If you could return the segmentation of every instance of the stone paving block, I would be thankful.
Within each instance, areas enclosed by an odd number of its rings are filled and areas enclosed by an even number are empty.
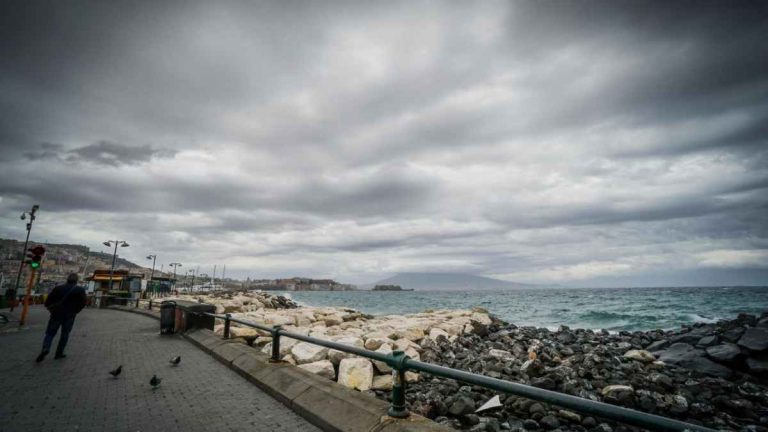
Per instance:
[[[4,391],[0,391],[0,432],[52,431],[115,431],[119,432],[180,431],[319,431],[316,427],[212,357],[179,336],[159,336],[158,320],[137,314],[107,309],[85,309],[76,319],[65,359],[55,360],[50,356],[40,364],[33,362],[40,349],[48,313],[40,307],[36,305],[30,309],[29,328],[21,331],[0,332],[0,349],[4,355],[0,370]],[[154,373],[164,379],[158,390],[152,390],[148,381]],[[114,380],[107,372],[121,363],[124,373]],[[175,355],[182,355],[181,364],[176,368],[167,361]]]

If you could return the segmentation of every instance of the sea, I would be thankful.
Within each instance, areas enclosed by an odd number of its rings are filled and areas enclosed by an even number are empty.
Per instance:
[[[572,328],[605,329],[610,331],[663,329],[668,330],[697,322],[711,323],[721,319],[733,319],[740,313],[760,314],[768,311],[768,287],[671,287],[667,288],[601,288],[523,289],[499,291],[404,291],[400,292],[360,291],[321,292],[317,291],[280,292],[300,304],[311,306],[335,306],[352,308],[368,314],[381,315],[418,313],[426,310],[483,308],[502,319],[519,326],[534,326],[555,329],[564,324]]]

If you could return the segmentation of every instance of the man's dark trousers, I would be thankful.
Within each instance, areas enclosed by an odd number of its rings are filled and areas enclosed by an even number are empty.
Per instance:
[[[59,327],[61,327],[61,335],[57,347],[56,355],[62,355],[68,341],[69,335],[73,327],[76,315],[74,314],[61,316],[52,315],[49,319],[43,343],[43,352],[49,352],[52,342],[58,331]]]

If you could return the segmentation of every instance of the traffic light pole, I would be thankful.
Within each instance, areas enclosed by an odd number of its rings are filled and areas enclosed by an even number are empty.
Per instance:
[[[35,278],[37,271],[35,268],[32,268],[30,274],[29,280],[27,286],[24,298],[23,307],[19,323],[20,326],[24,326],[28,312],[29,304],[30,297],[33,284],[34,284]]]

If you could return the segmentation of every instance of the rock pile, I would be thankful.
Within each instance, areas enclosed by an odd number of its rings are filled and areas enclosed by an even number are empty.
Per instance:
[[[181,294],[163,300],[183,300],[211,304],[216,306],[216,313],[221,314],[234,312],[257,311],[261,309],[295,309],[299,306],[290,299],[283,296],[279,296],[264,292],[258,291],[243,291],[239,292],[225,291],[200,294]]]
[[[599,401],[615,404],[725,430],[768,431],[768,388],[763,363],[768,353],[768,338],[766,334],[767,313],[760,317],[741,314],[737,319],[713,324],[698,324],[678,331],[624,332],[613,334],[606,331],[574,330],[562,326],[557,332],[539,328],[508,326],[490,326],[488,335],[465,334],[452,341],[439,337],[422,344],[421,360]],[[475,414],[475,409],[498,393],[478,387],[462,385],[452,380],[424,377],[421,382],[410,385],[408,391],[410,407],[416,412],[458,429],[478,431],[494,430],[564,430],[585,431],[633,430],[627,427],[515,396],[499,395],[503,406]],[[386,392],[376,392],[379,397],[387,398]]]
[[[231,317],[271,326],[280,325],[286,331],[385,353],[400,349],[412,358],[419,359],[423,344],[432,345],[438,337],[450,342],[467,333],[486,335],[489,327],[496,321],[484,310],[438,310],[406,315],[391,315],[376,317],[348,308],[330,307],[298,307],[290,300],[259,292],[225,296],[194,296],[194,300],[216,305],[218,313],[231,313]],[[391,368],[385,363],[371,360],[282,336],[280,343],[280,355],[282,360],[317,374],[337,381],[345,386],[363,391],[374,390],[387,391],[392,389]],[[232,337],[271,355],[272,349],[272,336],[267,332],[233,323],[230,330]],[[419,374],[408,372],[405,377],[407,382],[417,382]],[[223,334],[223,323],[215,326],[214,333]]]

